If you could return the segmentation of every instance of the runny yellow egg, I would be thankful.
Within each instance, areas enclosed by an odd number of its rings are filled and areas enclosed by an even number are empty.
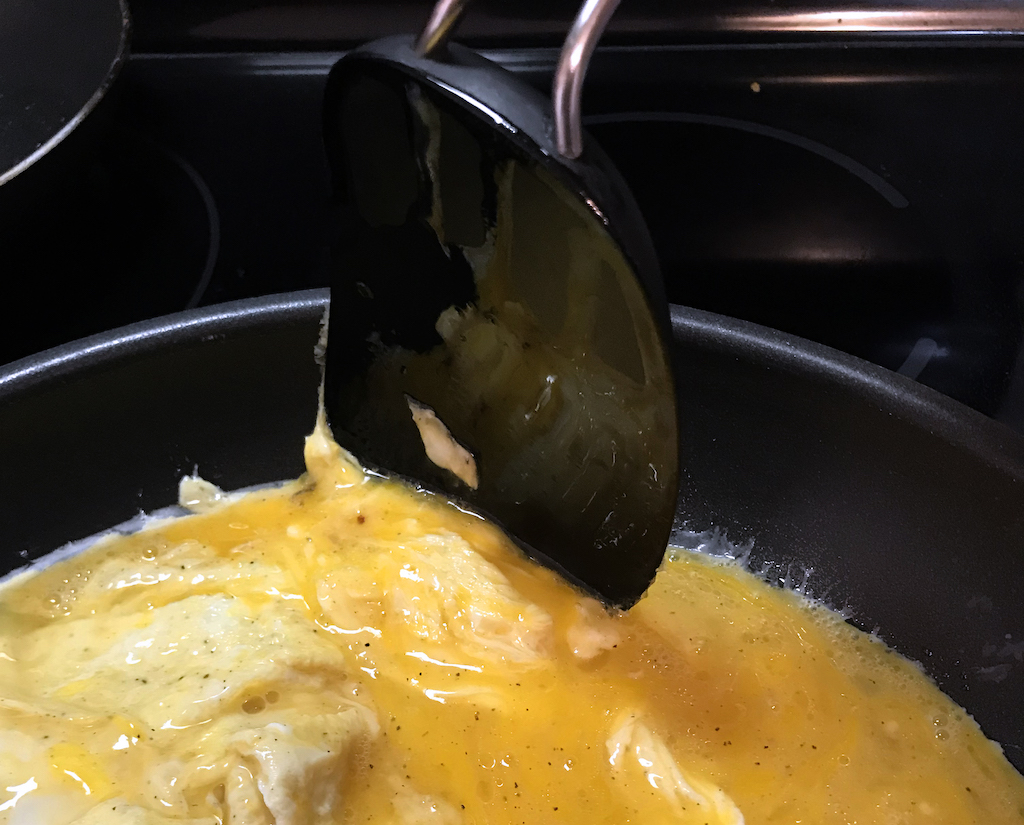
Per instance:
[[[319,431],[307,442],[307,476],[285,487],[209,503],[208,511],[107,540],[67,560],[17,578],[0,591],[0,823],[307,825],[360,822],[423,825],[466,823],[645,823],[943,823],[995,825],[1024,822],[1024,782],[966,713],[941,694],[916,667],[800,595],[772,588],[733,565],[682,552],[671,554],[650,593],[628,614],[612,614],[518,554],[494,527],[449,502],[364,473]]]

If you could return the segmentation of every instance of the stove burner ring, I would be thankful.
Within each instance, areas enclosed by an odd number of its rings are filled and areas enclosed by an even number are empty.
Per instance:
[[[817,141],[789,131],[745,120],[713,115],[673,112],[638,111],[589,116],[584,119],[585,126],[646,122],[669,122],[694,124],[729,128],[778,140],[806,150],[842,167],[876,191],[895,208],[902,209],[909,205],[909,200],[883,177],[853,158]]]
[[[180,153],[147,135],[139,135],[152,148],[162,153],[184,173],[193,184],[205,207],[208,225],[208,244],[205,261],[195,288],[184,308],[189,309],[198,306],[210,284],[219,255],[221,239],[221,225],[219,212],[213,193],[200,173]]]
[[[221,218],[213,192],[195,166],[176,149],[134,128],[113,131],[92,164],[60,179],[56,192],[35,209],[26,204],[17,212],[18,224],[0,225],[1,263],[12,281],[23,285],[26,301],[46,308],[47,323],[24,328],[16,322],[14,301],[6,314],[0,311],[0,363],[108,329],[197,306],[205,296],[212,281],[222,246]]]

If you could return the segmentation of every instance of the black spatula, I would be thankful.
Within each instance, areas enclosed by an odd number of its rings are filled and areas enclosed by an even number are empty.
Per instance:
[[[552,102],[479,54],[445,41],[463,5],[441,0],[421,38],[388,38],[349,53],[331,71],[325,98],[325,136],[337,205],[324,403],[336,440],[364,461],[460,499],[496,520],[532,555],[611,604],[628,607],[644,593],[663,558],[676,504],[678,459],[674,391],[666,346],[668,311],[648,231],[627,188],[605,154],[580,130],[580,88],[590,54],[616,2],[586,2],[562,51]]]

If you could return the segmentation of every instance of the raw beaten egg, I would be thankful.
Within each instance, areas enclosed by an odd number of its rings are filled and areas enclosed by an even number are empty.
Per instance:
[[[543,823],[735,825],[739,823],[1018,823],[1024,820],[1024,782],[965,712],[936,690],[918,668],[800,595],[771,587],[731,564],[673,551],[648,595],[628,614],[612,614],[519,554],[495,527],[441,499],[365,473],[319,430],[306,442],[307,475],[284,487],[228,498],[193,480],[182,487],[196,514],[102,541],[76,556],[13,578],[0,594],[0,822],[15,824],[250,825]]]

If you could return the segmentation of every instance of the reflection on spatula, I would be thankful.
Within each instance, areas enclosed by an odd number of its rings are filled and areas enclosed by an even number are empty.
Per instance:
[[[563,49],[552,103],[479,54],[445,42],[463,4],[441,1],[420,40],[399,37],[374,42],[345,56],[330,73],[325,100],[325,136],[338,209],[333,242],[332,302],[324,401],[336,440],[366,462],[467,502],[502,525],[532,555],[611,604],[628,607],[643,594],[663,558],[676,504],[678,458],[674,392],[666,346],[668,314],[652,244],[633,199],[609,160],[580,128],[579,99],[585,66],[615,2],[586,2]]]

